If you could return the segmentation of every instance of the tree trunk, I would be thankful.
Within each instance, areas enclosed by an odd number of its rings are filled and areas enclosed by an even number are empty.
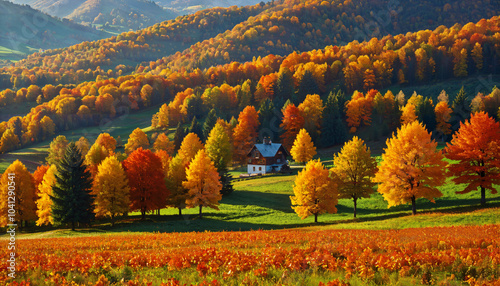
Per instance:
[[[72,231],[75,231],[75,223],[76,222],[72,221]]]
[[[179,216],[182,216],[182,208],[179,207],[178,209],[179,211]]]
[[[315,223],[319,222],[318,221],[318,213],[313,214],[315,215]]]
[[[115,221],[114,217],[115,217],[113,213],[111,216],[111,223],[113,227],[115,225]]]
[[[417,211],[416,210],[416,200],[415,196],[413,196],[411,197],[412,203],[412,214],[415,215],[416,215]]]
[[[353,198],[354,204],[354,218],[356,218],[357,210],[357,199],[359,198],[355,197]]]
[[[485,206],[486,204],[486,195],[485,197],[486,192],[485,188],[481,186],[481,206]]]
[[[146,211],[143,209],[141,211],[141,216],[142,214],[141,220],[145,220]]]
[[[200,205],[199,208],[199,217],[201,220],[202,216],[202,205]]]

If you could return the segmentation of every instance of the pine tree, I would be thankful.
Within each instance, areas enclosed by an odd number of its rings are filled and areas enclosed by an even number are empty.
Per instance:
[[[208,114],[203,125],[203,138],[207,139],[211,131],[215,125],[217,121],[217,115],[215,109],[211,109]]]
[[[278,128],[277,126],[273,126],[273,121],[275,125],[277,117],[276,112],[273,101],[268,98],[262,101],[260,107],[258,111],[260,124],[260,129],[265,132],[268,137],[272,140],[276,140],[274,137]]]
[[[303,102],[308,94],[319,94],[320,92],[319,88],[316,82],[312,73],[308,70],[306,70],[303,75],[294,98],[291,100],[297,105]]]
[[[179,149],[183,140],[186,135],[186,133],[184,127],[181,126],[183,125],[179,122],[177,126],[176,131],[174,134],[174,151],[180,150]]]
[[[197,119],[196,116],[194,116],[191,122],[191,124],[188,130],[188,133],[193,133],[197,135],[200,139],[201,141],[205,141],[207,139],[203,136],[203,132],[202,128]]]
[[[464,122],[466,120],[470,118],[471,109],[470,105],[470,101],[467,96],[463,86],[462,86],[459,92],[455,98],[452,105],[452,113],[450,122],[453,131],[457,131],[460,126],[460,122]]]
[[[417,114],[419,121],[423,123],[425,126],[427,130],[431,132],[435,130],[437,124],[436,120],[436,116],[433,103],[431,99],[426,97],[422,102],[417,108]]]
[[[293,77],[291,73],[288,68],[282,68],[279,72],[274,93],[274,98],[279,101],[283,102],[287,100],[292,98],[292,97],[295,93],[293,79]]]
[[[342,96],[340,89],[336,94],[332,92],[328,96],[323,113],[323,117],[320,140],[318,142],[321,147],[327,147],[343,143],[347,138],[348,134],[347,129],[342,119],[342,114],[340,106],[339,101]]]
[[[52,209],[52,215],[55,223],[60,223],[64,224],[69,223],[74,231],[77,223],[89,223],[94,219],[93,204],[94,197],[91,193],[92,182],[90,173],[86,169],[81,154],[74,143],[72,141],[68,146],[65,151],[64,157],[60,160],[56,162],[57,169],[56,182],[53,188],[53,194],[51,197],[53,202]]]

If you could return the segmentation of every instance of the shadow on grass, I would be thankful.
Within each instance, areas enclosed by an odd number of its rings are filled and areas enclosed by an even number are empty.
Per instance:
[[[242,206],[257,206],[274,210],[290,213],[294,212],[291,206],[290,195],[286,194],[269,193],[265,192],[247,191],[241,191],[237,190],[239,191],[235,191],[228,196],[223,198],[221,202],[229,205]]]

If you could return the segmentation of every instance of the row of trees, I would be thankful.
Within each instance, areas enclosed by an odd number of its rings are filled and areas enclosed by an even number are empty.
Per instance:
[[[70,223],[74,230],[76,223],[89,223],[96,217],[110,217],[113,224],[115,217],[133,211],[140,211],[144,220],[147,212],[167,207],[178,208],[180,216],[183,208],[199,207],[199,215],[202,216],[202,207],[216,208],[223,195],[233,191],[227,172],[227,166],[231,159],[232,146],[227,131],[227,123],[219,119],[209,134],[206,143],[202,144],[197,135],[191,132],[185,136],[175,157],[173,143],[164,133],[157,135],[151,152],[149,139],[140,128],[133,131],[124,147],[125,153],[116,152],[117,142],[113,137],[106,133],[101,134],[92,146],[83,137],[75,143],[70,142],[62,135],[54,139],[50,146],[46,164],[39,167],[32,175],[20,161],[16,161],[7,168],[0,182],[0,186],[7,186],[8,174],[15,174],[16,192],[16,203],[12,206],[16,211],[18,222],[36,220],[36,225],[61,224]],[[0,195],[7,202],[7,188],[2,187]],[[6,211],[9,206],[5,202],[0,208]],[[4,217],[0,223],[3,227],[8,223]]]
[[[412,213],[416,214],[416,199],[423,198],[433,201],[443,195],[438,188],[444,184],[447,177],[452,177],[455,184],[465,184],[465,189],[456,192],[460,194],[480,190],[482,206],[486,205],[486,190],[490,190],[492,194],[498,193],[494,185],[500,184],[500,124],[483,112],[478,112],[471,115],[471,119],[462,124],[444,150],[437,150],[437,145],[423,124],[416,120],[403,125],[387,142],[387,147],[382,155],[382,160],[379,167],[362,140],[355,136],[351,141],[347,142],[339,153],[334,156],[334,167],[328,170],[317,160],[309,161],[303,171],[299,172],[293,187],[295,195],[291,197],[292,207],[302,219],[314,214],[317,223],[317,215],[324,213],[335,213],[339,198],[353,199],[354,203],[354,217],[356,217],[357,200],[369,197],[374,191],[374,186],[378,184],[378,192],[382,194],[389,207],[408,203],[412,204]]]

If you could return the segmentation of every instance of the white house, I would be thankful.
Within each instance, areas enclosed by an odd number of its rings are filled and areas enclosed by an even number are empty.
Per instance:
[[[279,143],[273,143],[268,139],[264,139],[264,142],[261,144],[255,144],[247,155],[248,159],[248,174],[264,174],[269,173],[276,172],[280,171],[283,165],[287,164],[286,157],[290,155],[287,150]]]

